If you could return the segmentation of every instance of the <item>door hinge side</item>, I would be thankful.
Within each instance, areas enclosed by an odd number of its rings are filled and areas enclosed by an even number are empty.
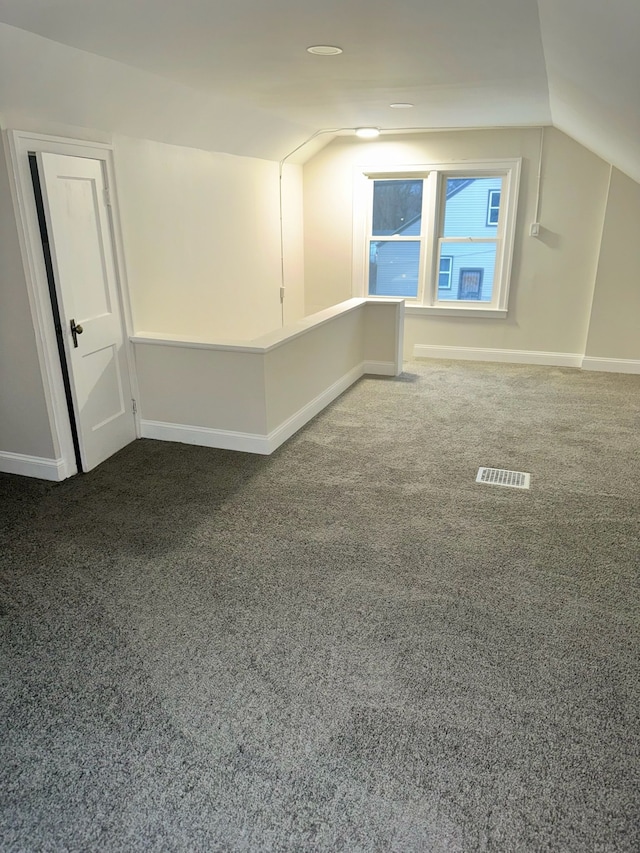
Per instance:
[[[105,205],[109,207],[111,207],[111,199],[110,194],[109,187],[105,186],[103,189],[104,199]]]
[[[132,398],[131,403],[132,401],[132,410],[134,415],[138,414],[137,413],[137,402],[135,398]]]

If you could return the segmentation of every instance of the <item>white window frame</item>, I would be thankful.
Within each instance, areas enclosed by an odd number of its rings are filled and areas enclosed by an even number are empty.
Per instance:
[[[409,180],[419,178],[424,179],[422,229],[421,239],[421,249],[418,292],[416,298],[405,297],[406,313],[411,314],[425,314],[445,316],[503,318],[507,316],[509,292],[516,227],[518,195],[520,180],[521,158],[503,160],[461,161],[435,164],[403,165],[387,167],[359,165],[354,168],[353,224],[353,296],[368,296],[368,265],[374,180],[405,178]],[[496,242],[497,249],[492,298],[490,302],[438,300],[439,243],[444,206],[442,202],[442,188],[446,177],[498,177],[502,178],[500,213],[495,237],[461,238],[466,242]],[[381,299],[398,297],[376,296]]]

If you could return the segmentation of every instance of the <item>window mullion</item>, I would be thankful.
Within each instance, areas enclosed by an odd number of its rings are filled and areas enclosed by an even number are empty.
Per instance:
[[[423,225],[422,246],[421,287],[419,294],[419,302],[424,305],[433,305],[437,291],[437,283],[436,266],[438,254],[437,245],[437,221],[439,186],[439,173],[434,169],[424,181],[423,202]]]

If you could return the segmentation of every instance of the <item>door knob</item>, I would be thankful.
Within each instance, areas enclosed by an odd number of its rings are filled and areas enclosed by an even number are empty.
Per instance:
[[[77,335],[82,334],[84,330],[81,324],[76,324],[75,319],[71,319],[70,326],[73,339],[74,348],[78,348]]]

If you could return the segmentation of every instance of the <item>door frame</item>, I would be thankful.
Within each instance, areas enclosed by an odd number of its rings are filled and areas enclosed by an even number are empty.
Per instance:
[[[66,397],[47,278],[29,163],[29,154],[41,152],[89,158],[102,162],[109,191],[110,228],[115,258],[117,289],[122,321],[125,354],[134,402],[139,398],[132,346],[130,339],[134,332],[133,318],[126,272],[114,166],[113,147],[107,144],[15,130],[6,130],[5,141],[11,190],[30,306],[34,325],[36,344],[53,442],[59,465],[60,480],[78,473],[71,429],[70,415]],[[140,437],[140,413],[132,402],[136,436]]]

